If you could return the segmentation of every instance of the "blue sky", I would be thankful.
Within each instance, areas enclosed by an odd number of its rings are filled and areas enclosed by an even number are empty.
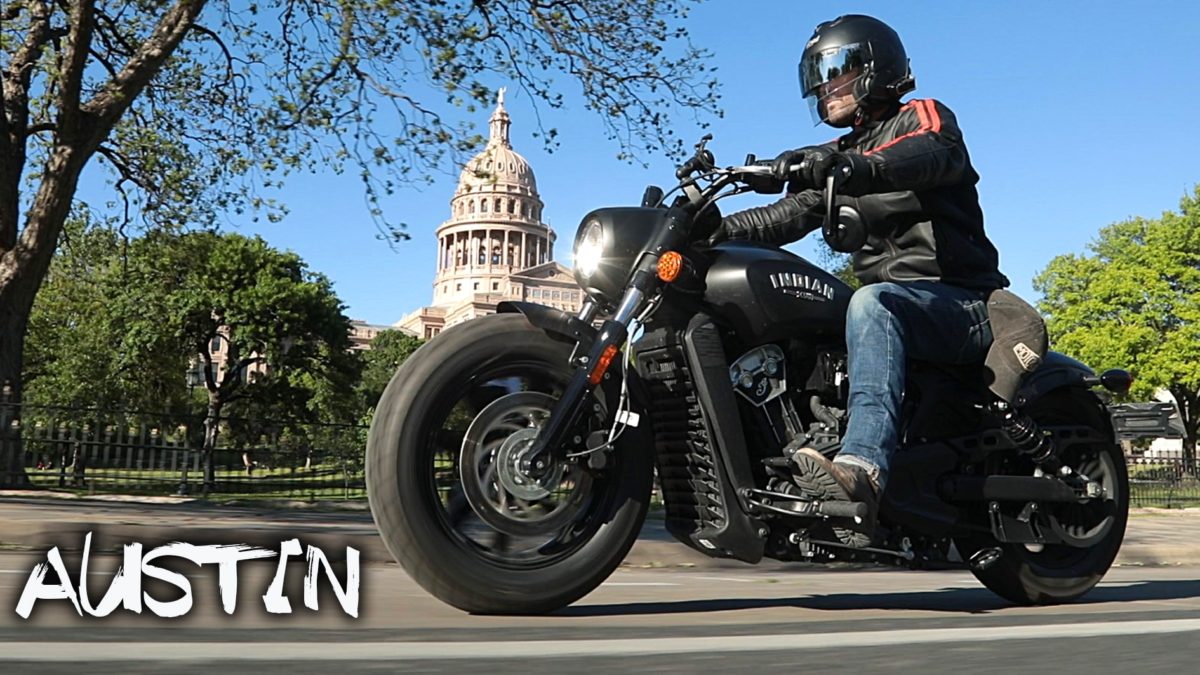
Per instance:
[[[976,169],[987,231],[1001,252],[1001,265],[1017,293],[1033,301],[1032,279],[1054,255],[1081,251],[1103,225],[1137,215],[1154,217],[1177,208],[1180,198],[1200,182],[1200,75],[1200,6],[1192,2],[929,2],[792,2],[769,0],[711,0],[694,8],[688,24],[695,42],[712,50],[722,86],[724,119],[712,120],[713,149],[720,164],[740,163],[747,151],[770,157],[783,149],[826,141],[838,133],[826,127],[813,128],[795,79],[800,51],[816,23],[846,13],[873,14],[895,27],[906,44],[918,86],[913,96],[940,99],[956,113]],[[292,212],[283,222],[237,225],[239,232],[260,234],[276,247],[294,250],[331,279],[351,318],[387,325],[431,300],[436,246],[433,230],[449,216],[449,201],[458,177],[456,171],[440,176],[435,185],[401,191],[384,203],[392,219],[407,222],[412,239],[392,249],[377,239],[356,178],[335,175],[293,176],[280,195]],[[662,157],[645,169],[615,160],[616,145],[605,139],[600,122],[584,110],[570,81],[558,78],[567,96],[567,110],[541,110],[546,126],[558,127],[562,144],[554,154],[545,153],[534,132],[532,102],[510,89],[508,99],[514,147],[531,162],[545,203],[545,218],[558,232],[557,258],[565,263],[578,218],[596,206],[636,204],[646,183],[672,184],[673,167]],[[725,212],[766,203],[767,197],[749,195],[721,203]],[[814,258],[819,237],[789,248]],[[699,138],[700,128],[678,127],[683,138]],[[486,129],[486,112],[477,121]]]

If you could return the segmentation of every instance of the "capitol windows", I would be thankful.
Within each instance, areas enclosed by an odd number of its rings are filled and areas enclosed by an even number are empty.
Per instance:
[[[515,200],[509,197],[508,202],[508,206],[507,211],[510,215],[514,213],[515,205]]]
[[[500,213],[502,209],[502,204],[500,198],[495,198],[494,209],[495,213]]]
[[[498,291],[499,289],[499,282],[493,282],[492,285],[492,291]]]
[[[469,204],[469,212],[471,213],[475,213],[475,205],[474,201],[470,201]]]
[[[488,200],[484,198],[481,202],[481,212],[485,213],[488,212]]]

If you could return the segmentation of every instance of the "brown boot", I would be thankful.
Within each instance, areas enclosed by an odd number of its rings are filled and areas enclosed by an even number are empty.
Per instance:
[[[795,480],[805,497],[812,500],[829,501],[833,500],[863,502],[868,506],[868,515],[863,521],[852,524],[835,523],[833,529],[836,536],[844,544],[858,548],[869,547],[875,524],[879,497],[879,488],[864,469],[852,464],[832,462],[816,450],[804,447],[793,454],[792,459],[797,468]]]

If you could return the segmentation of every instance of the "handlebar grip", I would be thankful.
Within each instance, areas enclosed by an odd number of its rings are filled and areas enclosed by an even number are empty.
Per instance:
[[[819,514],[827,517],[864,520],[867,516],[869,510],[867,504],[862,502],[834,501],[825,501],[820,503],[818,510]]]

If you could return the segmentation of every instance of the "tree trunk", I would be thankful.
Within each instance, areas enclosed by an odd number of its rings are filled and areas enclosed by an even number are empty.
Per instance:
[[[21,311],[25,303],[13,302],[6,288],[0,287],[0,393],[0,404],[4,409],[0,413],[0,487],[27,487],[31,484],[24,468],[24,454],[19,423],[13,422],[20,419],[20,408],[23,390],[21,373],[25,330],[28,320],[28,311]],[[32,297],[27,304],[32,306]]]
[[[1180,387],[1172,387],[1169,391],[1175,399],[1180,418],[1185,432],[1182,447],[1183,470],[1189,474],[1195,475],[1197,470],[1196,461],[1196,451],[1198,431],[1200,431],[1200,392],[1194,391]]]
[[[202,454],[204,478],[203,493],[205,497],[216,489],[214,458],[214,450],[216,449],[219,431],[220,415],[223,404],[217,397],[215,393],[211,393],[205,421],[205,433],[202,448]]]

